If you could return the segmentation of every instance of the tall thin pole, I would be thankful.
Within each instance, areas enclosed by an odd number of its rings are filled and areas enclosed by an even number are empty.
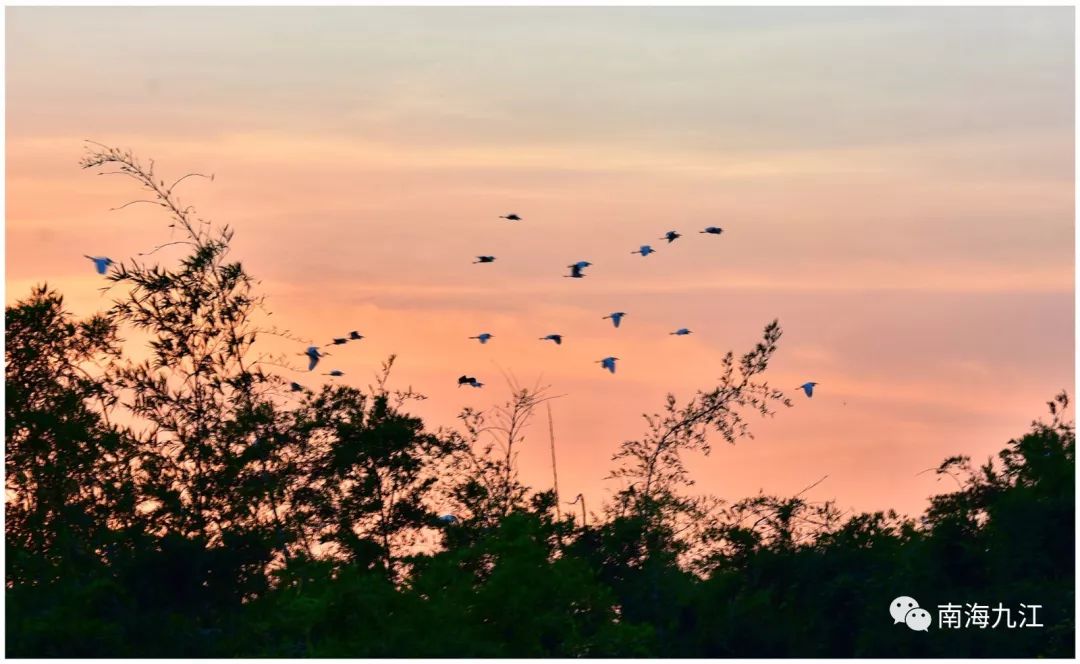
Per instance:
[[[561,522],[561,510],[559,504],[559,493],[557,475],[556,455],[555,448],[555,441],[553,429],[553,421],[550,400],[546,404],[549,423],[549,433],[553,479],[554,494],[557,519]]]

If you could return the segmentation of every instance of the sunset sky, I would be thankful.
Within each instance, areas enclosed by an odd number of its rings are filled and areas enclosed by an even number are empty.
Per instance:
[[[11,8],[7,9],[7,303],[45,281],[65,294],[70,310],[84,316],[109,306],[85,253],[126,259],[169,239],[167,221],[148,207],[108,211],[133,197],[132,183],[79,170],[84,138],[133,149],[167,174],[214,172],[215,182],[188,181],[181,197],[205,216],[236,228],[235,254],[262,282],[277,324],[321,343],[356,328],[369,337],[324,361],[362,388],[387,354],[399,355],[393,385],[412,385],[432,397],[413,408],[433,426],[452,425],[462,406],[488,407],[508,396],[500,371],[552,384],[561,491],[567,500],[582,491],[595,509],[617,485],[605,479],[619,442],[644,433],[641,413],[656,411],[669,390],[683,399],[714,384],[724,352],[749,350],[767,322],[778,317],[785,332],[768,380],[790,392],[796,406],[752,424],[756,437],[691,460],[698,490],[734,499],[758,492],[793,493],[828,474],[809,498],[835,498],[842,508],[921,510],[929,493],[950,489],[924,470],[957,453],[983,461],[1045,412],[1045,401],[1074,383],[1074,88],[1073,8]],[[542,489],[550,485],[546,417],[535,423],[520,459],[524,478]],[[565,266],[581,259],[594,263],[585,280],[564,279]],[[455,387],[462,372],[485,381],[482,391]],[[622,358],[613,377],[593,362],[609,354]],[[618,331],[600,317],[618,309],[629,313]],[[809,379],[820,383],[812,401],[793,388]],[[658,238],[672,228],[686,235],[669,247]],[[537,338],[554,331],[567,337],[561,348]],[[629,252],[647,242],[659,252],[644,259]],[[496,336],[486,347],[467,338],[486,330]],[[707,224],[726,229],[719,238],[696,233]],[[498,256],[492,265],[471,265],[478,253]],[[327,378],[287,375],[313,388]],[[525,218],[517,224],[497,218],[510,211]],[[681,326],[695,331],[686,338],[667,334]]]

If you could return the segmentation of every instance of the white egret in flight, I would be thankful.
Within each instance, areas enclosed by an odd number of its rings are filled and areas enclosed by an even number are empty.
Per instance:
[[[305,353],[309,359],[309,371],[313,370],[319,362],[320,358],[325,357],[325,354],[320,353],[319,349],[315,346],[309,346]]]
[[[615,362],[620,358],[614,357],[606,357],[601,360],[596,362],[601,364],[603,369],[608,369],[613,375],[616,370]]]
[[[84,256],[94,263],[97,273],[102,275],[106,274],[107,268],[115,263],[113,260],[107,257],[94,257],[87,255]]]
[[[617,328],[620,326],[622,318],[627,314],[624,312],[614,312],[602,318],[612,320],[613,325]]]

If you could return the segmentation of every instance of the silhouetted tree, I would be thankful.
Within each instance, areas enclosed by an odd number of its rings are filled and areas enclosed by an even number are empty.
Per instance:
[[[428,498],[440,482],[440,472],[465,450],[460,437],[426,432],[421,420],[400,410],[405,401],[422,397],[411,392],[392,395],[386,385],[393,363],[393,356],[384,365],[376,385],[368,395],[349,387],[325,387],[306,401],[293,413],[295,434],[303,443],[302,464],[305,470],[290,493],[291,510],[304,517],[306,537],[325,555],[336,556],[363,569],[378,568],[392,580],[398,579],[400,561],[413,553],[423,529],[436,527],[439,523]]]
[[[120,262],[107,276],[120,293],[108,314],[117,325],[149,338],[149,359],[116,363],[110,379],[115,397],[133,417],[132,433],[143,447],[140,471],[145,474],[143,507],[157,532],[195,542],[202,553],[192,554],[184,542],[185,555],[199,561],[207,588],[239,599],[265,585],[265,568],[277,558],[288,555],[297,535],[282,522],[281,486],[287,483],[289,440],[280,430],[274,396],[283,381],[265,371],[250,351],[259,333],[255,319],[263,298],[254,291],[255,282],[240,263],[228,259],[232,230],[201,219],[177,198],[177,186],[191,177],[207,177],[192,172],[168,184],[156,174],[153,161],[146,166],[130,152],[91,144],[81,166],[132,179],[148,196],[121,207],[146,204],[167,213],[171,225],[183,238],[166,244],[184,247],[188,252],[174,268],[133,259]]]
[[[612,459],[618,464],[611,476],[631,483],[618,497],[653,527],[661,528],[664,515],[674,515],[682,509],[693,509],[679,494],[681,489],[694,484],[684,465],[683,456],[688,452],[696,451],[707,455],[712,451],[708,433],[715,431],[730,444],[742,437],[752,437],[744,412],[755,411],[764,416],[772,415],[774,404],[791,405],[782,393],[757,378],[764,373],[782,335],[778,321],[773,321],[765,327],[762,341],[737,361],[730,350],[723,359],[717,386],[707,391],[698,391],[689,402],[680,406],[674,394],[668,394],[662,413],[645,415],[649,430],[643,439],[625,441]]]
[[[15,583],[42,583],[95,566],[112,543],[109,530],[140,527],[131,473],[135,452],[126,437],[103,416],[113,399],[94,364],[119,355],[115,326],[103,315],[77,322],[63,308],[63,297],[43,286],[34,290],[30,297],[6,309],[6,469],[7,579]]]
[[[537,407],[555,398],[550,393],[550,387],[538,383],[531,387],[523,386],[508,375],[507,382],[511,392],[509,400],[486,411],[467,408],[459,415],[468,444],[464,467],[464,479],[458,486],[454,496],[475,524],[492,527],[513,510],[523,507],[529,491],[518,479],[517,456]]]

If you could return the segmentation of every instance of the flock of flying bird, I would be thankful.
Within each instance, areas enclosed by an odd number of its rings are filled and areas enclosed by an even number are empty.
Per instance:
[[[308,358],[308,371],[314,371],[321,359],[330,355],[321,351],[318,346],[310,345],[303,354]],[[579,261],[568,266],[570,273],[564,277],[578,279],[586,277],[584,270],[593,265],[588,261]],[[350,342],[361,340],[365,337],[355,330],[343,337],[333,338],[331,342],[322,347],[345,345]],[[87,255],[86,258],[92,261],[98,274],[105,274],[114,261],[107,257],[95,257]],[[619,357],[609,356],[596,361],[604,369],[614,374]],[[466,385],[479,389],[485,385],[475,377],[463,375],[458,378],[458,387]],[[611,320],[614,327],[618,329],[627,312],[617,311],[602,317],[603,320]],[[657,251],[650,245],[641,245],[637,250],[630,253],[646,257]],[[495,336],[487,331],[468,338],[487,344]],[[558,345],[562,345],[563,334],[552,333],[540,338],[541,341],[551,341]],[[660,238],[670,244],[683,236],[676,231],[672,230],[667,232]],[[803,390],[807,397],[812,397],[816,382],[806,382],[797,388]],[[473,264],[489,264],[496,260],[496,256],[482,255],[477,257]],[[715,226],[708,226],[698,233],[717,235],[723,234],[723,229]],[[691,330],[684,327],[669,333],[676,336],[684,336],[692,334]],[[513,222],[523,220],[518,214],[512,213],[498,217]],[[302,392],[305,388],[297,382],[290,382],[290,390],[294,392]],[[334,377],[343,376],[345,372],[335,369],[322,375]]]
[[[313,371],[323,357],[327,357],[330,354],[321,352],[318,346],[311,345],[303,354],[309,359],[308,371]],[[337,337],[332,339],[331,343],[325,345],[324,347],[337,346],[346,344],[352,341],[357,341],[362,340],[365,336],[354,330],[344,337]],[[294,392],[299,392],[304,390],[303,386],[296,382],[290,382],[290,390]],[[340,377],[344,375],[343,371],[335,369],[323,375],[334,377]]]
[[[579,261],[568,266],[570,273],[563,277],[579,279],[587,276],[583,271],[593,264],[588,261]],[[595,361],[614,375],[618,357],[611,356]],[[474,377],[463,375],[458,380],[458,386],[468,385],[477,389],[485,385]],[[615,328],[619,327],[626,312],[618,311],[602,317],[603,320],[611,320]],[[637,250],[630,253],[646,257],[657,250],[648,245],[643,245]],[[562,344],[563,334],[549,334],[538,339],[542,341],[551,341],[558,345]],[[495,261],[497,257],[490,255],[479,255],[472,264],[489,264]],[[659,239],[665,240],[670,244],[683,235],[672,229]],[[488,332],[483,332],[470,338],[485,344],[495,336]],[[714,226],[709,226],[699,232],[705,234],[720,235],[724,229]],[[512,213],[498,217],[514,222],[523,220],[517,213]],[[680,336],[690,335],[692,331],[687,328],[681,328],[669,334]]]

